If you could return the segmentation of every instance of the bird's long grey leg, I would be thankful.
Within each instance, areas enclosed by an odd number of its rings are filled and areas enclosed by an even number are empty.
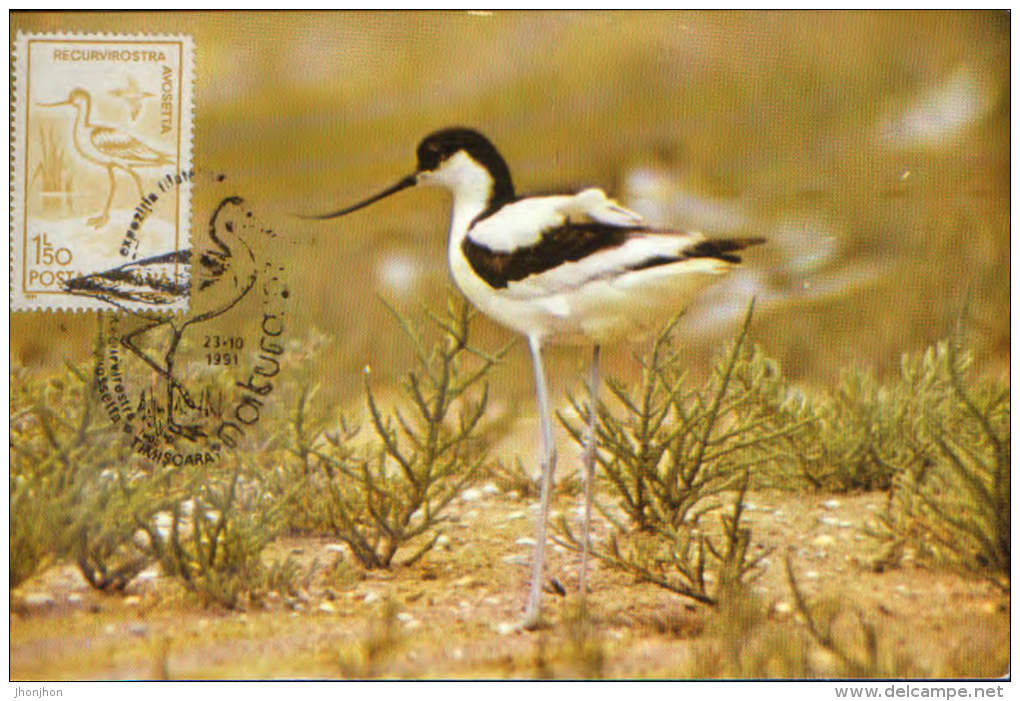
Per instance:
[[[579,589],[582,603],[586,600],[587,588],[587,564],[590,545],[590,528],[593,499],[593,489],[595,473],[596,429],[596,423],[600,377],[599,361],[600,357],[600,344],[594,344],[590,372],[589,395],[589,412],[584,459],[585,476],[584,489],[584,497],[585,501],[582,531],[582,549],[579,580]]]
[[[541,343],[539,337],[529,336],[529,346],[532,357],[541,427],[541,457],[542,474],[540,508],[536,530],[536,541],[533,560],[531,584],[525,613],[524,624],[525,628],[534,628],[539,625],[547,522],[552,481],[555,469],[556,454],[553,442],[547,385],[541,357]]]

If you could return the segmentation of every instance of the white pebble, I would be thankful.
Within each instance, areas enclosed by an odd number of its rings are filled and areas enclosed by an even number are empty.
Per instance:
[[[47,607],[53,605],[55,601],[54,597],[47,593],[33,592],[25,595],[24,600],[25,605],[32,607]]]
[[[396,614],[396,619],[404,623],[414,620],[414,617],[410,614],[405,612],[401,612]]]
[[[481,498],[482,494],[481,490],[477,488],[470,488],[463,491],[460,495],[461,500],[467,502],[475,501]]]
[[[804,572],[803,577],[809,580],[814,580],[819,578],[819,572],[814,570],[811,570]]]
[[[536,546],[536,539],[529,537],[521,537],[516,540],[514,544],[525,546]]]
[[[496,627],[496,631],[499,635],[504,636],[514,633],[522,629],[520,622],[501,622]]]
[[[379,594],[373,591],[370,591],[364,596],[363,601],[366,604],[371,604],[376,602],[380,600]]]
[[[841,502],[836,499],[831,499],[826,501],[821,505],[825,508],[831,510],[839,508],[841,506]]]
[[[499,488],[495,483],[489,482],[482,486],[481,489],[482,493],[490,495],[494,495],[499,494],[501,490]]]
[[[829,546],[835,543],[835,539],[830,535],[824,534],[818,536],[812,541],[812,545],[819,547],[824,547]]]

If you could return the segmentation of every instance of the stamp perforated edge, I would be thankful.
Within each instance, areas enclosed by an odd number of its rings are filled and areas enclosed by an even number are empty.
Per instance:
[[[16,175],[25,172],[26,136],[20,128],[25,118],[24,111],[27,99],[26,81],[22,73],[26,54],[28,41],[34,39],[79,40],[102,40],[114,42],[123,40],[150,41],[180,41],[182,45],[180,126],[181,134],[181,168],[194,168],[194,132],[195,48],[192,36],[185,34],[116,33],[63,31],[49,32],[32,32],[18,31],[12,48],[10,77],[13,89],[14,103],[10,111],[9,232],[9,308],[10,312],[25,311],[109,311],[116,307],[97,299],[73,296],[69,293],[46,299],[25,299],[14,293],[19,280],[16,274],[18,254],[24,255],[20,239],[20,222],[24,222],[24,203],[26,183],[20,181]],[[192,202],[192,182],[181,187],[179,208],[181,227],[180,248],[191,248]],[[163,308],[168,312],[187,311],[188,296],[178,303]]]

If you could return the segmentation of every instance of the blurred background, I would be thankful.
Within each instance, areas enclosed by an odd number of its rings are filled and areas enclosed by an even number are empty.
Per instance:
[[[470,125],[489,136],[509,161],[519,193],[598,186],[659,225],[693,228],[717,235],[764,235],[770,242],[748,253],[744,267],[704,295],[683,319],[691,373],[705,374],[715,349],[733,335],[752,295],[759,300],[751,335],[798,383],[830,385],[848,363],[886,376],[898,372],[900,357],[950,335],[960,317],[982,371],[1008,376],[1010,356],[1010,74],[1010,20],[1008,12],[712,12],[14,13],[10,30],[189,33],[196,43],[195,164],[200,172],[225,174],[225,185],[245,197],[279,234],[267,255],[287,268],[296,303],[291,339],[330,337],[314,368],[327,398],[352,402],[362,389],[361,369],[369,363],[382,380],[402,373],[411,357],[378,295],[415,317],[422,303],[440,302],[451,283],[445,259],[450,196],[439,190],[413,189],[344,219],[310,223],[292,215],[330,211],[374,193],[413,170],[417,141],[435,128]],[[95,314],[11,314],[11,362],[39,369],[87,359],[99,325]],[[530,405],[531,375],[523,343],[494,377],[499,396]],[[580,390],[587,351],[561,348],[549,355],[555,393]],[[639,343],[607,352],[608,369],[626,377],[637,372],[634,354],[647,348]],[[193,232],[202,232],[215,200],[197,181]],[[476,341],[489,349],[512,339],[511,333],[480,319]]]

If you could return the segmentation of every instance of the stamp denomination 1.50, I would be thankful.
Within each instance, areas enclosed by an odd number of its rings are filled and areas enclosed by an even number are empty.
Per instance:
[[[11,270],[11,306],[12,310],[132,308],[144,302],[72,295],[66,287],[68,281],[144,258],[190,248],[190,189],[192,176],[193,46],[190,36],[19,33],[15,43],[15,109],[12,172]],[[189,298],[185,294],[164,301],[166,310],[185,309]],[[184,270],[168,273],[176,279],[188,273]]]

